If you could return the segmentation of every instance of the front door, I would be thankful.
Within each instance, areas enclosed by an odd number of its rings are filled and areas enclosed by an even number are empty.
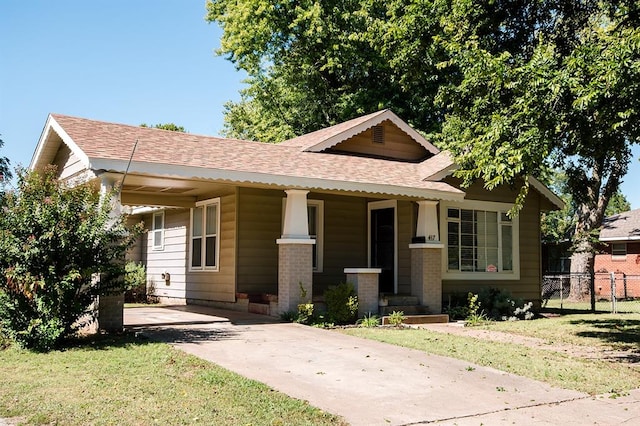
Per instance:
[[[379,292],[384,293],[396,293],[396,245],[395,206],[391,206],[386,202],[370,203],[370,251],[369,255],[370,263],[370,267],[382,269],[379,279]]]

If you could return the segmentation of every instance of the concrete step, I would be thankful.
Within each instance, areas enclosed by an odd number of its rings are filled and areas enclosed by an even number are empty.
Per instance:
[[[402,311],[406,315],[413,315],[426,314],[429,312],[428,307],[415,304],[409,305],[392,305],[381,307],[379,307],[380,315],[388,315],[395,311]]]
[[[406,315],[403,324],[422,324],[441,323],[445,323],[449,322],[449,317],[445,314],[436,314],[434,315]],[[389,325],[389,316],[383,316],[381,323],[383,325]]]
[[[419,305],[419,302],[417,296],[405,295],[387,295],[386,297],[388,301],[388,306],[400,306]]]

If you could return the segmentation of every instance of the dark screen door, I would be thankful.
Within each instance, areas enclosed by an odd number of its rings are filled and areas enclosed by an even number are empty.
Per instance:
[[[370,231],[371,239],[370,255],[371,261],[371,267],[382,269],[379,279],[379,291],[385,293],[394,293],[394,284],[395,272],[394,263],[395,249],[394,208],[385,208],[379,209],[371,210],[371,227]]]

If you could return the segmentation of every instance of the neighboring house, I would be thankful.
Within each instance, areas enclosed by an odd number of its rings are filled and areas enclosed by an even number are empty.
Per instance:
[[[608,275],[613,272],[616,278],[616,293],[618,297],[640,297],[640,208],[604,218],[599,238],[603,244],[600,251],[596,254],[594,268],[596,275],[595,291],[597,296],[610,298],[611,292]]]
[[[476,291],[485,286],[503,287],[518,297],[539,302],[541,281],[540,212],[561,207],[562,201],[534,178],[529,179],[531,189],[519,216],[508,217],[518,191],[506,185],[488,193],[479,182],[464,190],[450,173],[456,168],[449,155],[440,151],[389,110],[384,110],[277,144],[232,140],[96,121],[54,114],[49,116],[31,163],[31,169],[40,169],[51,163],[58,166],[61,179],[95,182],[106,190],[124,180],[119,201],[149,228],[135,256],[146,265],[151,290],[165,302],[204,304],[246,310],[250,299],[271,300],[271,314],[295,309],[301,301],[300,286],[304,286],[308,298],[321,296],[327,287],[348,280],[357,285],[362,309],[377,309],[378,293],[412,295],[436,314],[451,294]]]

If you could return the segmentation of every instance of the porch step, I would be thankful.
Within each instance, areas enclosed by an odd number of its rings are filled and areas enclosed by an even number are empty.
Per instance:
[[[402,306],[419,305],[419,301],[416,296],[406,295],[387,295],[386,297],[388,301],[388,306]]]
[[[267,303],[259,303],[249,302],[248,307],[248,312],[251,313],[265,315],[270,315],[270,305]]]
[[[389,304],[389,306],[383,306],[379,308],[380,315],[385,316],[390,314],[395,311],[402,311],[406,315],[420,315],[429,313],[428,307],[415,304],[409,305],[393,305]]]
[[[446,314],[438,314],[434,315],[407,315],[402,324],[422,324],[441,323],[445,323],[449,322],[449,316]],[[382,325],[389,325],[389,316],[384,316],[381,321]]]

